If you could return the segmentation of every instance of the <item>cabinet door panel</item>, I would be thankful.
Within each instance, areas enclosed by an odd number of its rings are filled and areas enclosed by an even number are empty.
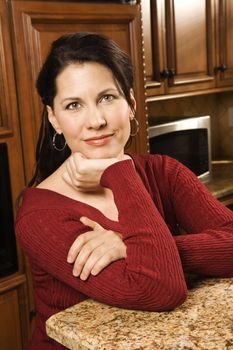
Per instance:
[[[25,152],[30,153],[29,157],[25,157],[26,170],[28,180],[31,176],[34,163],[34,152],[40,120],[41,106],[34,85],[35,80],[42,62],[46,55],[51,42],[61,35],[68,32],[89,31],[101,33],[111,36],[124,49],[131,55],[133,63],[135,67],[135,94],[138,102],[137,115],[140,125],[140,131],[138,136],[134,141],[130,151],[146,152],[147,148],[147,137],[144,98],[143,68],[140,17],[140,8],[137,4],[135,6],[115,4],[94,4],[46,2],[46,7],[43,2],[37,1],[12,1],[12,5],[14,29],[16,57],[17,56],[16,67],[18,82],[18,90],[20,94],[20,101],[22,125],[24,125],[23,134]]]
[[[14,104],[10,101],[15,101],[15,91],[12,60],[11,48],[10,37],[7,18],[7,10],[5,1],[1,0],[0,5],[0,70],[0,122],[0,138],[7,137],[12,137],[16,133],[17,135],[17,112],[16,108],[17,104]],[[14,131],[14,124],[16,129]],[[16,125],[14,123],[16,120]]]
[[[19,127],[17,104],[17,100],[14,75],[12,51],[9,27],[6,0],[0,0],[0,143],[5,143],[7,144],[10,175],[10,181],[13,207],[15,207],[15,201],[24,186],[24,178],[23,163]]]
[[[233,2],[225,0],[218,0],[218,6],[217,10],[218,14],[218,30],[217,34],[218,42],[218,63],[217,67],[218,71],[218,79],[217,86],[228,86],[233,85],[233,50],[232,46],[233,38]]]
[[[215,83],[214,68],[214,9],[212,0],[197,0],[193,1],[179,0],[165,0],[166,22],[166,37],[167,59],[168,70],[170,71],[170,76],[168,80],[168,92],[190,91],[194,89],[207,88],[214,87]]]
[[[9,350],[20,350],[22,349],[20,329],[20,320],[19,316],[18,299],[17,290],[13,290],[1,295],[0,296],[0,316],[1,314],[0,323],[0,349]]]
[[[164,28],[164,5],[163,0],[141,0],[144,41],[145,59],[145,69],[146,81],[147,97],[166,93],[165,92],[165,85],[164,80],[162,76],[166,67],[165,56]]]

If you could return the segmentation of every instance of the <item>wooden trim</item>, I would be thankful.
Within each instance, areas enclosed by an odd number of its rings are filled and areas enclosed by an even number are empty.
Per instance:
[[[13,115],[12,107],[12,103],[10,97],[10,86],[11,82],[7,73],[10,69],[10,74],[12,74],[11,69],[11,65],[7,64],[9,59],[11,64],[11,57],[9,57],[8,53],[11,49],[10,44],[9,32],[6,30],[7,26],[7,17],[6,8],[4,5],[0,10],[0,70],[0,92],[1,96],[0,111],[0,137],[5,136],[13,136],[13,132],[12,113]]]
[[[226,56],[225,52],[226,48],[226,43],[223,41],[226,40],[226,33],[225,35],[226,28],[225,24],[226,18],[226,1],[224,0],[218,0],[218,12],[219,30],[219,65],[224,64],[226,64],[226,60],[225,62]]]
[[[214,18],[213,13],[214,9],[212,0],[206,0],[206,17],[207,23],[206,27],[207,37],[207,57],[208,67],[207,67],[209,76],[213,76],[214,74],[214,50],[213,31],[213,25],[214,27],[213,18]]]
[[[165,11],[166,31],[166,39],[167,59],[167,68],[170,69],[175,69],[176,71],[176,62],[175,33],[174,9],[174,0],[168,0],[164,3],[166,4]]]
[[[151,3],[151,18],[152,16],[151,25],[151,31],[153,39],[151,44],[152,46],[152,56],[153,74],[152,79],[158,83],[156,84],[161,86],[161,71],[165,68],[164,64],[164,47],[162,37],[163,25],[164,25],[162,21],[162,4],[160,0],[152,0]]]
[[[13,274],[15,275],[10,275],[6,278],[2,279],[0,279],[0,294],[1,294],[7,291],[17,287],[25,283],[26,281],[26,276],[23,274],[19,274],[21,275]]]
[[[165,100],[177,98],[188,97],[196,96],[200,95],[211,94],[220,93],[224,92],[233,91],[233,86],[229,87],[225,87],[217,88],[202,90],[186,92],[182,93],[172,94],[161,95],[151,96],[146,98],[146,103],[150,103],[151,102]]]

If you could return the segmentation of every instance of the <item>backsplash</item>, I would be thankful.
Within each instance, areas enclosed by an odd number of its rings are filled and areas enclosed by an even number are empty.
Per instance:
[[[153,102],[148,104],[148,112],[150,123],[156,122],[170,121],[178,118],[179,119],[192,116],[211,115],[211,127],[212,149],[212,159],[233,159],[233,92],[225,92],[223,93],[202,95],[182,98],[178,98]],[[232,114],[230,119],[229,114]]]

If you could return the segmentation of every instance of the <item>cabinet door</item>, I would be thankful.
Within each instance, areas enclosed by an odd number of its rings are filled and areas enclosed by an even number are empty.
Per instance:
[[[54,2],[26,1],[12,0],[12,10],[14,29],[16,56],[16,66],[18,82],[18,89],[20,96],[20,104],[26,168],[28,180],[31,176],[34,163],[34,153],[38,129],[40,122],[41,106],[34,85],[38,71],[48,51],[51,42],[64,33],[72,32],[87,31],[101,33],[110,36],[124,49],[131,55],[135,68],[135,93],[137,101],[137,116],[140,126],[140,131],[138,136],[133,143],[130,151],[139,152],[146,152],[147,148],[147,136],[145,112],[144,97],[144,89],[141,32],[140,11],[139,5],[108,4],[87,4],[70,2]]]
[[[233,2],[228,0],[217,0],[217,25],[218,23],[217,30],[217,65],[216,69],[218,73],[217,86],[233,86],[233,49],[232,45],[233,41]]]
[[[214,28],[214,2],[211,0],[197,0],[193,1],[181,0],[165,0],[166,32],[166,44],[167,66],[169,73],[167,91],[170,93],[210,88],[215,86],[215,81],[214,68],[215,64],[214,59],[215,55]]]
[[[12,203],[15,203],[17,197],[22,190],[24,185],[24,180],[23,163],[19,127],[17,104],[17,100],[14,75],[11,42],[9,28],[7,8],[5,0],[0,0],[0,142],[3,142],[7,144],[10,173],[10,177],[12,197]]]
[[[167,94],[180,93],[204,89],[214,88],[216,83],[215,70],[215,45],[214,0],[197,0],[193,1],[181,0],[142,0],[143,28],[145,52],[146,72],[147,80],[146,85],[147,89],[148,101],[156,95],[163,94]]]
[[[18,295],[17,290],[13,290],[0,295],[0,316],[1,314],[0,321],[0,349],[9,350],[22,350],[21,336],[20,329],[20,322],[18,302]]]
[[[146,89],[147,97],[163,94],[165,94],[165,85],[164,80],[166,72],[165,51],[164,20],[164,4],[163,0],[141,0],[143,29],[144,45],[144,52],[146,83]]]

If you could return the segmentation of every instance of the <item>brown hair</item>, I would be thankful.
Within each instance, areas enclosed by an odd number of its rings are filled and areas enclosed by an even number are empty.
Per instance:
[[[112,72],[125,98],[132,110],[134,109],[130,93],[133,86],[133,70],[131,61],[128,55],[110,38],[106,36],[93,33],[83,32],[64,35],[52,43],[51,50],[46,59],[39,73],[36,84],[37,90],[44,105],[36,152],[36,166],[34,175],[28,186],[36,185],[53,173],[65,160],[71,153],[69,147],[65,147],[63,151],[59,152],[54,149],[52,140],[54,135],[54,130],[49,121],[46,106],[53,108],[53,102],[56,95],[56,78],[61,73],[64,68],[73,63],[96,62],[109,68]]]

